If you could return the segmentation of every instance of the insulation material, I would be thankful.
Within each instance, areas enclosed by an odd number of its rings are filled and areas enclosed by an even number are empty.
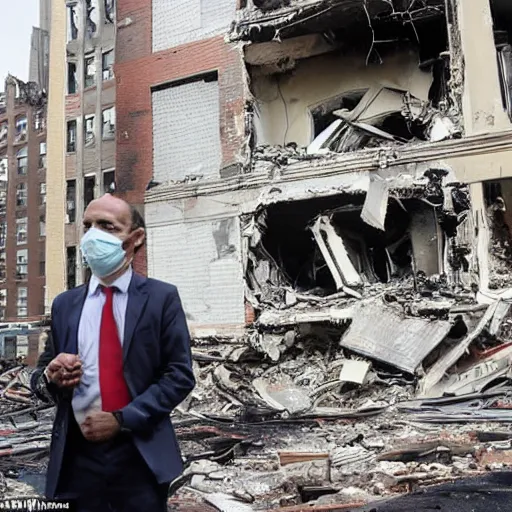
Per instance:
[[[225,32],[229,27],[235,16],[236,0],[153,0],[152,5],[153,22],[152,26],[153,42],[153,52],[159,51],[194,41],[201,40]]]
[[[240,257],[240,243],[239,224],[236,218],[220,220],[207,220],[198,222],[173,224],[148,229],[148,270],[152,277],[174,284],[178,287],[188,320],[195,325],[244,325],[244,287]]]
[[[219,177],[219,171],[222,157],[221,150],[218,82],[214,80],[208,81],[198,81],[154,91],[152,95],[153,112],[154,180],[163,183],[170,181],[181,181],[193,176],[207,178]]]
[[[447,321],[437,321],[433,322],[422,318],[408,318],[397,313],[393,309],[377,303],[366,303],[355,309],[351,325],[340,343],[344,347],[369,357],[392,365],[406,372],[414,373],[425,358],[446,337],[452,325]]]

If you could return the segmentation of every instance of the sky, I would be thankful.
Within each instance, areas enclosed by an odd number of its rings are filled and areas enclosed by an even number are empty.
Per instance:
[[[2,21],[0,32],[0,91],[4,90],[4,82],[8,72],[24,81],[28,80],[29,63],[29,57],[32,26],[39,26],[39,0],[0,0],[0,9]]]

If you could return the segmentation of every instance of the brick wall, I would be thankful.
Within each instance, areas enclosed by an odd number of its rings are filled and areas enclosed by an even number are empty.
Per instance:
[[[152,54],[151,18],[152,20],[151,3],[144,0],[120,0],[118,4],[118,31],[115,72],[117,83],[117,133],[116,178],[117,190],[122,197],[138,207],[143,207],[145,190],[152,177],[153,157],[152,115],[151,89],[155,86],[189,77],[214,71],[218,71],[220,104],[220,129],[222,145],[222,168],[237,163],[238,152],[242,146],[244,133],[244,88],[243,61],[239,47],[225,44],[223,35],[183,45]],[[140,254],[135,265],[136,269],[144,271],[146,267],[146,255]]]

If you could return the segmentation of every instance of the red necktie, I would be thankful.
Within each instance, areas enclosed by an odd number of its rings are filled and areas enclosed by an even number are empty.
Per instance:
[[[99,359],[99,377],[101,398],[103,411],[112,412],[120,409],[127,405],[131,400],[130,394],[124,377],[123,368],[123,354],[113,310],[113,300],[114,288],[102,288],[106,298],[102,313],[100,332]]]

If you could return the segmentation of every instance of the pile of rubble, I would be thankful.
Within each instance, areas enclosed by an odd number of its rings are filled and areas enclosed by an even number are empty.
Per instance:
[[[298,512],[306,502],[314,510],[327,510],[326,505],[341,504],[354,507],[423,487],[479,475],[512,464],[512,433],[501,424],[512,422],[512,387],[509,380],[512,345],[501,338],[512,322],[509,303],[502,298],[485,307],[465,299],[456,305],[455,297],[443,305],[444,318],[439,318],[439,308],[432,316],[405,316],[398,300],[413,294],[406,288],[396,288],[397,300],[389,302],[389,289],[379,298],[361,303],[351,315],[351,324],[341,315],[338,323],[300,324],[283,333],[257,334],[237,341],[225,339],[195,340],[194,355],[198,387],[176,413],[174,423],[186,460],[186,472],[173,486],[181,500],[201,499],[220,511],[281,509]],[[424,315],[425,304],[416,296],[408,301],[409,308],[417,301]],[[326,308],[332,317],[334,307]]]

